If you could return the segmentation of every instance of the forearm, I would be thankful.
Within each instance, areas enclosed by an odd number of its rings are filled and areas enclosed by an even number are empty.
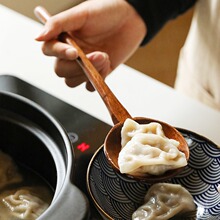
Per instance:
[[[196,0],[127,0],[137,11],[140,14],[144,21],[146,25],[147,29],[147,33],[142,43],[142,45],[143,45],[150,41],[155,35],[164,25],[169,20],[174,18],[188,10],[191,7],[195,4]]]

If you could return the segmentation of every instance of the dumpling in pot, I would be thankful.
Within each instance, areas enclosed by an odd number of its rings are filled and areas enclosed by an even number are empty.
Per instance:
[[[22,189],[18,189],[15,193],[9,192],[6,193],[9,195],[3,196],[2,200],[1,198],[3,205],[4,203],[5,207],[1,212],[2,216],[8,217],[6,218],[9,219],[15,219],[11,216],[13,216],[19,219],[34,220],[36,219],[48,208],[49,204],[48,202],[44,201],[30,188],[24,188]],[[44,188],[40,188],[37,190],[41,190],[40,194],[41,193],[45,190]],[[34,189],[35,190],[38,188]]]
[[[184,213],[193,211],[197,208],[194,203],[193,198],[189,192],[185,188],[180,185],[176,184],[164,183],[159,183],[153,185],[148,191],[145,197],[144,201],[144,205],[140,206],[132,215],[132,220],[166,220],[171,218],[177,215],[179,216]]]
[[[185,154],[178,149],[179,142],[175,140],[167,138],[164,134],[162,127],[159,123],[154,122],[147,124],[139,124],[131,119],[127,119],[124,123],[121,133],[122,140],[121,141],[122,148],[119,154],[118,162],[119,168],[121,173],[125,173],[135,175],[141,175],[145,174],[160,175],[166,172],[166,171],[186,166],[187,162]]]
[[[13,160],[10,156],[6,154],[1,151],[0,152],[0,189],[1,189],[8,185],[18,183],[22,181],[22,177],[20,173],[19,173],[16,165]]]

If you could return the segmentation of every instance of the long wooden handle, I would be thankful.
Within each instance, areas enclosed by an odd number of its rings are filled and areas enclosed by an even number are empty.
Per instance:
[[[61,41],[66,43],[74,47],[78,52],[79,57],[77,59],[78,64],[79,64],[92,84],[99,94],[104,102],[107,108],[110,113],[113,123],[115,124],[119,122],[123,122],[123,121],[128,118],[132,118],[128,112],[118,100],[107,85],[104,80],[90,61],[82,50],[72,38],[68,33],[61,33],[60,37],[59,38]],[[39,6],[35,8],[35,14],[39,20],[43,23],[47,23],[45,22],[50,18],[50,14],[46,11],[46,9],[40,6]]]

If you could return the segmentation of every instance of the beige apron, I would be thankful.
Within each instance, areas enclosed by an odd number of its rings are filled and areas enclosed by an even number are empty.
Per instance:
[[[178,65],[177,76],[175,86],[176,89],[183,92],[188,95],[199,100],[208,105],[220,111],[220,20],[219,22],[220,14],[220,0],[199,0],[196,4],[191,26],[185,44],[182,49],[180,53],[179,61]]]

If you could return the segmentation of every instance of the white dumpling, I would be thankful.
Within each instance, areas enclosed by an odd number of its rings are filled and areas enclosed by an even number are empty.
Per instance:
[[[194,203],[193,198],[189,192],[185,188],[180,185],[176,184],[163,183],[159,183],[153,185],[148,191],[146,195],[144,200],[144,204],[135,211],[132,216],[132,220],[166,220],[178,215],[179,216],[185,213],[195,211],[196,207]]]
[[[124,124],[122,128],[121,135],[122,139],[121,142],[122,148],[119,154],[118,163],[121,173],[136,174],[148,174],[159,175],[164,173],[168,170],[179,168],[187,165],[187,161],[184,153],[180,152],[178,149],[179,142],[175,140],[167,138],[164,134],[162,127],[159,123],[139,124],[133,120],[127,119]]]
[[[20,173],[19,173],[16,165],[10,156],[6,154],[1,151],[0,152],[0,189],[11,184],[13,184],[18,183],[22,181],[22,177]]]
[[[121,143],[122,148],[137,134],[142,133],[155,134],[162,137],[165,137],[162,127],[159,123],[154,122],[146,124],[139,124],[133,120],[128,118],[129,119],[126,119],[122,128],[121,133],[122,138]]]
[[[48,208],[49,204],[41,199],[34,193],[31,190],[27,189],[18,189],[14,194],[10,194],[6,196],[1,199],[3,204],[4,204],[8,211],[3,210],[5,216],[12,216],[16,217],[20,219],[33,220],[37,219],[44,211]]]

